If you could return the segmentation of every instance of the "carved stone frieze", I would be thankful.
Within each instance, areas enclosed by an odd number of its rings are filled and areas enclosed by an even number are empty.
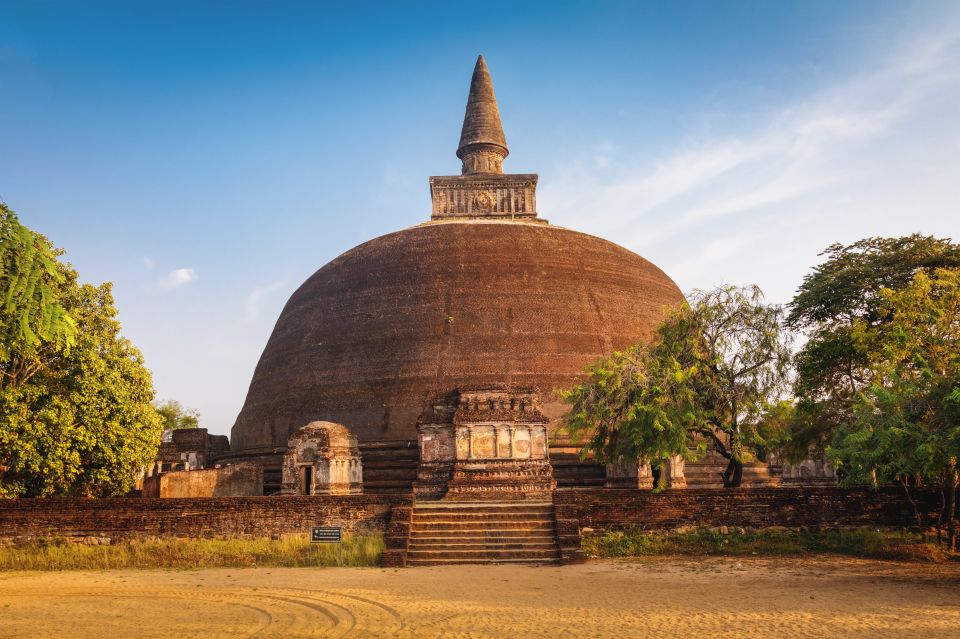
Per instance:
[[[539,395],[536,389],[498,385],[477,387],[463,387],[432,405],[421,417],[418,425],[421,454],[421,465],[416,489],[421,499],[446,495],[464,499],[493,497],[504,498],[522,498],[545,494],[556,487],[548,457],[547,434],[548,419],[541,411]]]

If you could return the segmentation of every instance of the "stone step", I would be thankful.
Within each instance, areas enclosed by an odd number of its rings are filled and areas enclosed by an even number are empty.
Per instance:
[[[496,540],[501,539],[529,539],[533,540],[548,539],[554,539],[556,535],[554,528],[537,530],[517,529],[502,529],[477,528],[473,529],[430,531],[410,530],[410,539],[453,539],[476,538]]]
[[[493,560],[486,558],[467,559],[458,558],[454,559],[407,559],[407,566],[429,566],[452,565],[479,564],[518,564],[541,565],[553,565],[561,563],[559,559],[529,559],[525,558],[513,559],[505,559],[501,558]]]
[[[414,517],[415,521],[429,522],[449,520],[468,521],[488,521],[492,520],[513,521],[523,521],[545,519],[551,519],[551,513],[545,513],[541,511],[533,511],[524,510],[516,512],[502,511],[436,511],[430,512],[414,511]]]
[[[530,541],[524,538],[512,542],[504,541],[478,541],[471,538],[466,538],[461,542],[451,542],[446,540],[420,539],[410,541],[408,550],[439,551],[470,551],[479,550],[554,551],[558,548],[556,542],[548,539],[540,542]]]
[[[552,501],[541,499],[526,501],[437,501],[417,502],[412,509],[407,544],[407,565],[437,565],[467,563],[526,563],[531,564],[558,563],[560,556]]]
[[[555,527],[553,521],[497,521],[483,522],[483,525],[479,525],[475,522],[446,521],[440,522],[419,522],[415,520],[411,525],[411,531],[431,531],[488,530],[551,530]]]
[[[449,549],[433,550],[408,549],[408,560],[415,559],[433,560],[438,559],[485,559],[489,560],[506,559],[526,559],[530,560],[559,559],[559,550],[555,547],[548,550],[502,550],[492,549],[470,550],[453,550]]]
[[[417,460],[409,459],[394,459],[386,458],[384,459],[363,460],[362,462],[364,471],[371,469],[397,468],[408,469],[412,469],[417,470],[419,464]]]
[[[365,491],[375,492],[382,491],[409,491],[411,486],[412,482],[408,480],[367,480],[365,477],[363,485]]]
[[[532,508],[515,508],[511,509],[499,508],[486,510],[480,509],[440,509],[422,510],[415,508],[412,514],[416,517],[421,517],[428,521],[440,518],[453,519],[502,517],[507,519],[521,517],[532,519],[549,519],[553,517],[553,511],[548,509]]]
[[[606,482],[605,477],[595,478],[569,477],[558,477],[556,478],[558,488],[564,488],[599,487],[604,487]]]
[[[531,500],[520,503],[513,501],[465,501],[445,500],[443,501],[437,501],[419,502],[415,505],[415,509],[424,511],[436,509],[469,510],[510,509],[524,508],[525,509],[543,509],[550,512],[553,512],[553,503],[549,501],[539,501]]]

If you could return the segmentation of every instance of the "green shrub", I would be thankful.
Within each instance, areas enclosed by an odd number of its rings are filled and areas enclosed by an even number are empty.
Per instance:
[[[582,537],[582,548],[589,557],[636,557],[660,555],[724,555],[733,556],[754,555],[777,556],[825,553],[872,558],[918,560],[943,560],[948,558],[948,553],[921,534],[902,531],[867,529],[857,529],[820,532],[807,532],[795,530],[767,530],[723,534],[717,529],[704,529],[688,533],[660,533],[632,529],[624,531],[603,531]]]

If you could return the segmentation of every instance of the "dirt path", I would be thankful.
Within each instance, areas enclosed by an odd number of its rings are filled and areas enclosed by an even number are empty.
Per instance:
[[[39,573],[0,573],[0,638],[72,637],[104,639],[170,637],[571,637],[778,637],[898,637],[960,637],[960,566],[908,564],[828,558],[798,560],[658,559],[631,562],[604,561],[565,567],[520,567],[502,566],[389,569],[224,569],[193,571],[127,571]]]

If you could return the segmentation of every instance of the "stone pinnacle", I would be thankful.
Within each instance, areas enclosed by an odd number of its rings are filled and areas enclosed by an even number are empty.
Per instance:
[[[498,108],[491,79],[484,59],[481,54],[477,60],[472,79],[457,155],[463,162],[463,173],[502,173],[502,161],[509,153],[502,127]]]

